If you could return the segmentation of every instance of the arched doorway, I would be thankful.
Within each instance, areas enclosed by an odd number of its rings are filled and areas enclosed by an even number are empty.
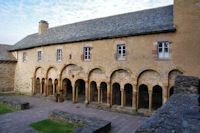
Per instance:
[[[72,88],[71,81],[67,78],[65,78],[62,83],[63,95],[66,100],[71,100],[72,102],[72,95],[73,97],[72,92]]]
[[[148,87],[144,84],[143,84],[139,86],[139,99],[138,108],[149,108],[149,100]]]
[[[46,79],[42,78],[42,84],[41,93],[44,94],[44,92],[45,80]]]
[[[37,77],[36,81],[35,85],[36,83],[35,88],[35,93],[38,94],[40,93],[40,79],[38,78]]]
[[[152,100],[152,108],[155,109],[156,109],[162,106],[162,88],[158,85],[157,85],[153,87]]]
[[[127,84],[124,86],[125,100],[126,98],[125,102],[125,106],[133,107],[132,106],[132,99],[133,95],[132,86],[131,84]]]
[[[169,97],[170,96],[174,94],[174,88],[173,85],[170,89]]]
[[[76,98],[76,102],[81,102],[82,104],[85,100],[85,81],[81,79],[78,79],[75,83],[75,90]]]
[[[112,87],[112,105],[121,105],[121,94],[120,87],[119,83],[114,83]]]
[[[101,103],[107,103],[107,84],[105,82],[101,82],[100,86],[101,92]]]
[[[53,95],[53,85],[51,77],[48,81],[48,95]]]
[[[97,86],[96,82],[92,81],[90,84],[90,101],[93,102],[93,101],[96,102],[98,101],[98,93]]]

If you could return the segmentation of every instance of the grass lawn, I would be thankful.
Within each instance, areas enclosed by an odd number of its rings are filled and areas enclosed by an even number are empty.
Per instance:
[[[14,109],[2,104],[0,104],[0,114],[3,114],[17,111],[18,110]]]
[[[29,126],[30,126],[39,131],[43,133],[72,133],[74,129],[78,127],[78,126],[68,123],[64,123],[55,121],[48,119],[47,120],[43,120],[35,123],[30,124]]]

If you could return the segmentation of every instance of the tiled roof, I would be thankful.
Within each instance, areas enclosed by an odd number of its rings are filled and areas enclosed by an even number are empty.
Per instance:
[[[128,13],[113,16],[85,21],[80,22],[56,27],[50,28],[46,31],[40,35],[37,33],[29,35],[14,45],[11,50],[19,50],[33,48],[35,47],[49,45],[61,43],[66,43],[82,41],[102,39],[119,37],[139,35],[167,32],[172,32],[176,30],[173,23],[173,5],[169,6],[161,7],[157,8]]]
[[[7,50],[13,47],[11,46],[13,45],[0,44],[0,61],[16,61],[16,59],[12,54],[12,53]]]

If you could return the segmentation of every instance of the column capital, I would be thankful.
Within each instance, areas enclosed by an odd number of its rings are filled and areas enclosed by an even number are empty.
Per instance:
[[[153,92],[153,90],[149,89],[148,92],[150,94],[154,93]]]
[[[120,91],[123,92],[124,92],[124,88],[120,88]]]

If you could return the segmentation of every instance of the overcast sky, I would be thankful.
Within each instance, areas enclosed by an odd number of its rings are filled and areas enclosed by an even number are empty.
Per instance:
[[[169,5],[173,4],[173,0],[0,0],[0,44],[14,44],[26,36],[30,34],[38,32],[38,23],[40,20],[44,20],[48,21],[50,27],[77,22],[80,21],[91,19],[108,16],[118,14],[136,11],[146,9]]]

